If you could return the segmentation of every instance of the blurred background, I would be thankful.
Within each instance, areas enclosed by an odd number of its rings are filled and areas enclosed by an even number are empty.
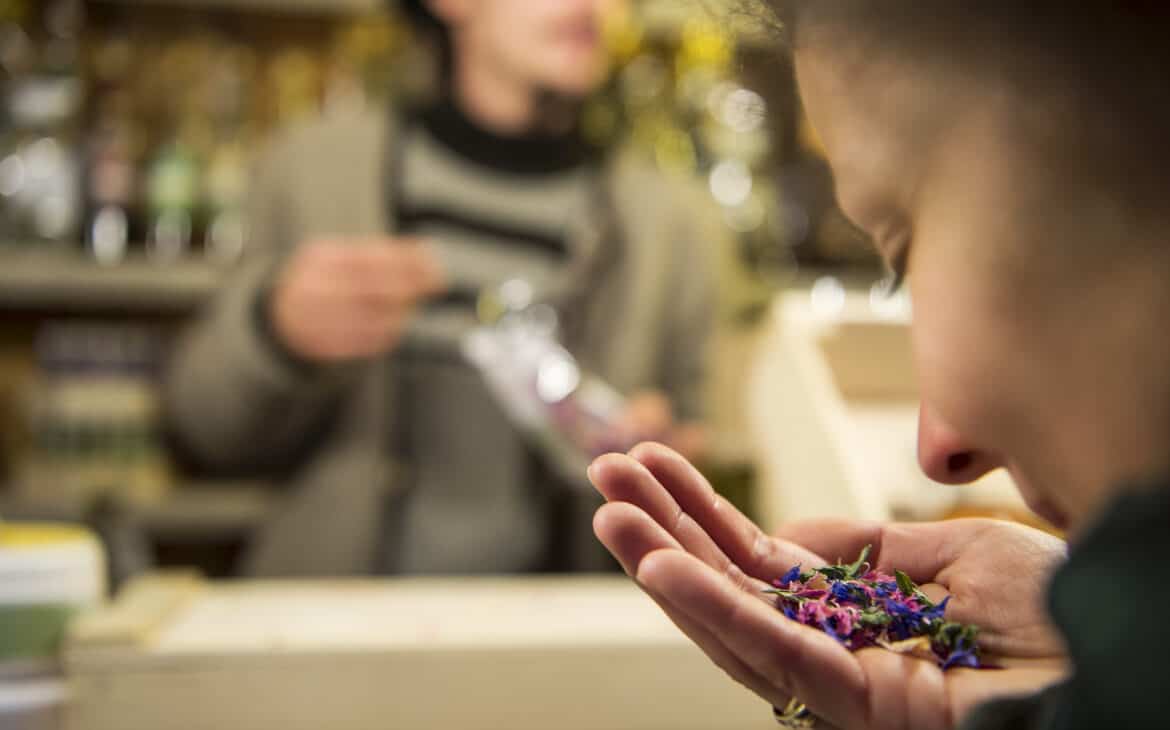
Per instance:
[[[80,541],[74,566],[84,578],[100,564],[104,583],[81,583],[79,604],[139,577],[187,567],[210,579],[236,578],[251,539],[284,504],[281,477],[215,478],[181,455],[164,427],[160,378],[177,336],[248,256],[251,244],[244,208],[256,155],[279,131],[308,118],[341,115],[385,102],[427,95],[436,79],[435,57],[396,3],[381,0],[0,0],[0,514],[9,533],[0,565],[19,573],[22,549],[41,540]],[[704,194],[725,237],[711,243],[719,283],[709,380],[705,385],[710,440],[699,464],[718,490],[767,527],[788,519],[826,514],[926,519],[977,513],[1029,520],[1002,476],[966,491],[929,485],[916,471],[914,453],[915,398],[905,330],[911,307],[905,295],[886,296],[881,267],[864,240],[837,210],[816,138],[804,123],[790,68],[771,31],[750,15],[711,2],[643,0],[605,37],[614,73],[582,109],[581,131],[595,146],[629,145],[662,175],[694,183]],[[97,548],[75,534],[18,536],[13,524],[79,525],[100,538]],[[89,727],[120,727],[113,714]]]
[[[158,418],[157,374],[175,332],[222,282],[248,245],[242,213],[253,155],[273,132],[302,118],[415,91],[434,77],[432,65],[398,8],[375,1],[299,0],[292,2],[107,2],[9,0],[0,7],[3,95],[0,174],[0,514],[46,513],[85,516],[104,506],[108,518],[134,518],[136,559],[162,565],[195,563],[213,575],[231,575],[233,554],[272,503],[263,484],[208,484],[184,469],[167,449]],[[741,349],[765,313],[775,291],[822,272],[864,281],[881,277],[876,260],[832,206],[829,176],[801,119],[790,70],[766,30],[745,21],[737,30],[700,5],[673,1],[638,3],[636,20],[611,44],[618,63],[616,74],[585,110],[585,133],[602,143],[628,138],[669,175],[705,178],[736,245],[722,253],[718,390],[716,436],[710,467],[740,502],[750,504],[754,473],[742,432]]]

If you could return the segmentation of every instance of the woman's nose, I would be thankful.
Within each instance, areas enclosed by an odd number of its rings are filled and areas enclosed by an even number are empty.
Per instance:
[[[993,452],[981,449],[965,441],[961,435],[947,424],[926,404],[921,404],[919,414],[918,445],[918,458],[921,469],[931,480],[945,484],[965,484],[976,480],[1003,465],[1002,460]]]

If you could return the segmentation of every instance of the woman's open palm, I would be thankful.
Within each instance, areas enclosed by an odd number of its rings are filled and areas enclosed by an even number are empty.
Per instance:
[[[794,524],[775,537],[767,535],[715,492],[703,476],[679,455],[658,444],[643,444],[629,454],[601,457],[590,470],[590,477],[607,500],[594,519],[595,532],[626,570],[672,619],[723,670],[776,707],[796,696],[823,720],[818,727],[861,728],[951,728],[973,706],[992,697],[1036,691],[1062,678],[1067,670],[1062,647],[1046,619],[1043,597],[1048,575],[1065,556],[1065,543],[1040,531],[1006,522],[973,519],[914,524],[885,524],[838,520]],[[763,589],[796,564],[812,569],[841,558],[851,560],[867,545],[874,546],[869,561],[882,572],[904,571],[934,600],[951,594],[946,618],[981,627],[980,644],[1001,670],[941,669],[935,663],[875,648],[852,653],[828,635],[784,618]]]

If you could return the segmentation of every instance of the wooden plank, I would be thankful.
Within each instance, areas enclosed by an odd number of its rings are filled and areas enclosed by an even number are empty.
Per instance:
[[[119,309],[148,312],[186,310],[197,306],[216,290],[227,271],[203,261],[187,260],[165,265],[138,258],[129,259],[116,265],[105,266],[81,256],[65,254],[3,252],[0,256],[0,308],[12,310],[30,309],[81,312],[104,309]]]

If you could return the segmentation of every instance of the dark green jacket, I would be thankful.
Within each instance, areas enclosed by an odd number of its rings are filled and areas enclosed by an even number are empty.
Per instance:
[[[976,710],[962,726],[963,730],[1119,730],[1170,728],[1170,653],[1167,640],[1170,628],[1170,488],[1170,481],[1154,489],[1127,494],[1114,502],[1097,523],[1072,548],[1068,562],[1056,574],[1050,592],[1050,612],[1067,642],[1074,666],[1072,679],[1034,696],[991,703]]]

